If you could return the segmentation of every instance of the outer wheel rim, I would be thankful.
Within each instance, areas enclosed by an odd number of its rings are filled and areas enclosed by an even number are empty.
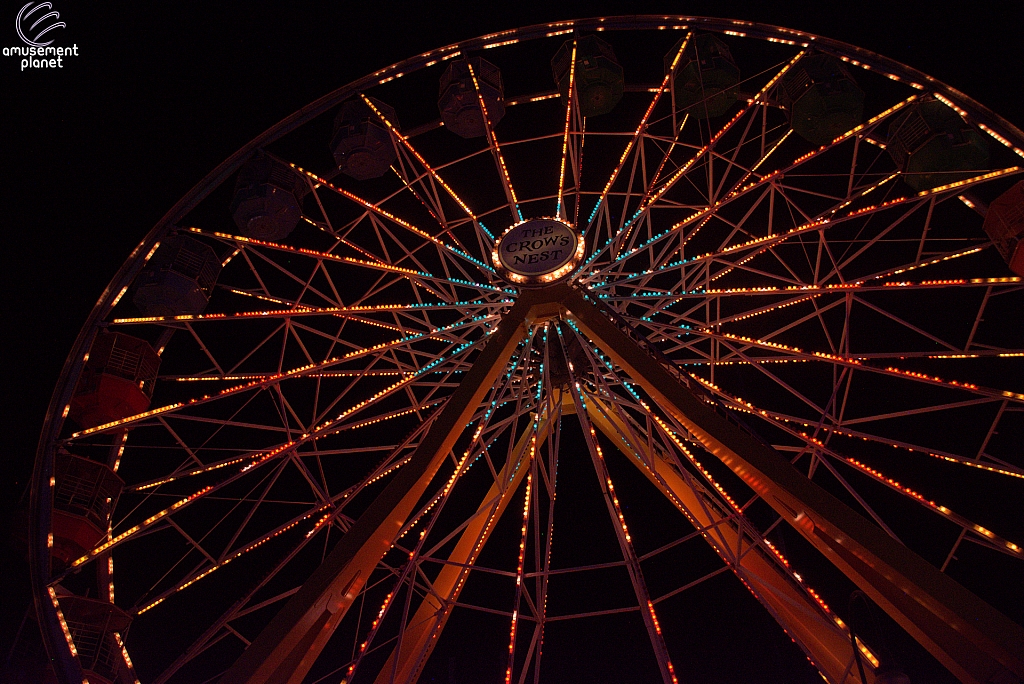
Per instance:
[[[245,147],[219,167],[171,210],[139,246],[102,296],[80,336],[66,366],[51,405],[40,446],[33,486],[35,557],[33,579],[36,584],[37,601],[45,608],[48,602],[43,585],[45,578],[40,573],[43,552],[38,548],[38,542],[45,537],[49,512],[41,494],[48,479],[48,466],[61,421],[60,414],[68,399],[81,365],[81,358],[99,324],[109,313],[127,285],[143,266],[140,258],[184,215],[208,193],[235,170],[250,151],[280,137],[332,107],[350,94],[374,82],[390,81],[396,74],[407,73],[438,55],[455,50],[454,46],[416,57],[355,82],[325,97],[277,125]],[[1019,141],[1024,138],[1018,130],[958,93],[916,72],[856,48],[786,30],[735,22],[694,18],[677,18],[691,26],[713,30],[740,32],[752,37],[767,37],[788,41],[811,41],[824,51],[835,50],[876,69],[888,70],[903,79],[916,81],[953,102],[973,121],[986,127],[1004,140]],[[632,27],[653,28],[659,25],[672,25],[672,21],[661,18],[631,18],[627,21],[612,19],[598,19],[575,22],[574,28],[584,31],[596,28],[624,28],[627,23]],[[463,51],[511,38],[491,36],[462,43],[457,47]],[[531,36],[543,32],[552,33],[551,25],[520,30],[517,36]],[[53,628],[46,635],[53,641]]]

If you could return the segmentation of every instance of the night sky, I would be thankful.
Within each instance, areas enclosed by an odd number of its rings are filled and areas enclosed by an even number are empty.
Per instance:
[[[790,27],[844,41],[890,57],[944,81],[1020,127],[1024,127],[1024,11],[1011,2],[971,1],[948,11],[933,3],[869,2],[637,2],[543,3],[543,9],[528,10],[520,3],[419,2],[238,3],[233,13],[211,3],[83,2],[79,0],[51,0],[67,26],[57,42],[78,45],[79,56],[65,59],[63,69],[19,71],[19,57],[0,57],[0,196],[6,211],[0,236],[3,241],[4,315],[3,449],[0,453],[0,519],[7,530],[0,553],[0,640],[4,653],[28,603],[28,585],[16,537],[39,433],[48,401],[68,351],[102,289],[136,244],[174,203],[216,165],[271,125],[318,97],[369,72],[429,49],[488,32],[570,17],[665,12],[738,18]],[[0,8],[0,44],[19,45],[13,18],[24,2],[16,0]]]

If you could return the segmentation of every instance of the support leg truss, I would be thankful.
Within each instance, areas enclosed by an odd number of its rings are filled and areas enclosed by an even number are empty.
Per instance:
[[[1024,677],[1024,630],[797,471],[784,457],[729,421],[697,397],[666,368],[619,328],[594,300],[565,284],[524,292],[504,318],[407,463],[306,582],[225,675],[221,684],[301,683],[371,573],[388,550],[470,418],[534,320],[558,317],[569,320],[647,393],[658,407],[756,491],[773,509],[962,681],[977,684],[1020,682]],[[726,558],[733,558],[733,568],[832,681],[858,682],[847,633],[829,617],[787,576],[735,519],[701,501],[699,489],[649,445],[629,443],[627,426],[596,396],[588,398],[586,410],[589,420],[632,458],[644,474],[698,526],[710,530],[705,537]],[[463,532],[450,560],[434,583],[437,596],[429,595],[408,623],[400,651],[392,655],[383,673],[399,672],[398,682],[413,682],[431,650],[464,581],[463,575],[487,538],[487,525],[500,515],[525,468],[519,467],[531,440],[524,433],[500,476],[505,488],[496,483],[481,502],[473,522]],[[540,417],[537,432],[551,430],[550,418]]]
[[[502,515],[529,470],[529,461],[537,444],[546,439],[551,430],[553,418],[549,415],[542,415],[535,429],[527,429],[517,442],[512,455],[500,473],[499,481],[495,482],[481,501],[475,513],[461,535],[446,564],[432,583],[433,592],[427,594],[414,615],[408,622],[400,647],[393,652],[376,679],[377,684],[410,684],[416,681],[451,613],[473,565],[490,536],[496,522]]]
[[[667,455],[657,449],[651,450],[647,442],[629,439],[630,431],[620,416],[598,397],[591,395],[587,397],[586,410],[592,424],[614,443],[654,486],[698,527],[709,530],[704,537],[775,617],[782,626],[813,660],[816,666],[830,681],[857,684],[861,682],[855,666],[853,649],[848,632],[827,615],[817,603],[779,567],[779,563],[771,558],[770,553],[749,536],[734,517],[719,509],[710,493],[704,492],[697,483],[687,480]],[[733,550],[742,547],[749,549],[737,557]],[[869,671],[866,684],[875,680]]]

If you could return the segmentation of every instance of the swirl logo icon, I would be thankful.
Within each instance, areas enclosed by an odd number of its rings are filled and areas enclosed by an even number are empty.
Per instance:
[[[29,2],[21,8],[17,15],[16,24],[16,29],[19,36],[27,45],[39,48],[48,46],[53,42],[52,38],[45,42],[40,42],[46,34],[55,29],[66,28],[66,24],[59,20],[60,16],[58,12],[52,11],[52,4],[48,2],[35,3]]]

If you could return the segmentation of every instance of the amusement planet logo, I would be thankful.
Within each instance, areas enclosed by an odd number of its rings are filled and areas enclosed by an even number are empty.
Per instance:
[[[77,43],[70,47],[52,47],[55,37],[47,35],[53,30],[66,28],[65,22],[61,21],[59,13],[54,11],[50,2],[27,2],[16,15],[15,26],[19,38],[24,42],[26,46],[3,47],[4,57],[22,57],[20,64],[22,72],[28,68],[63,68],[65,57],[78,56]]]

